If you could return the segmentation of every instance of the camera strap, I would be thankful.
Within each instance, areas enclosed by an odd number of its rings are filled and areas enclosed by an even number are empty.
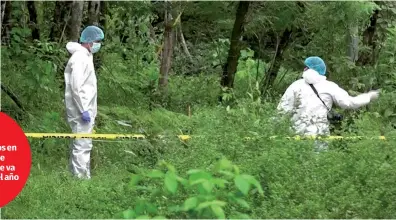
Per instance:
[[[324,102],[320,97],[317,91],[313,85],[311,84],[309,84],[312,89],[317,96],[322,102],[324,105],[328,110],[329,112],[330,110]]]

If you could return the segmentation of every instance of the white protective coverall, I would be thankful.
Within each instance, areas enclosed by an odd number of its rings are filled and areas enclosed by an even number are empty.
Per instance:
[[[97,80],[94,68],[93,59],[93,55],[85,48],[78,43],[74,42],[70,42],[65,46],[71,55],[64,72],[65,82],[65,103],[68,123],[71,128],[73,133],[83,133],[85,134],[92,133],[95,119],[97,114]],[[70,148],[70,156],[69,165],[72,173],[78,177],[83,178],[90,178],[90,154],[92,147],[92,139],[80,139],[76,138],[71,143]],[[82,114],[84,111],[88,111],[91,118],[91,122],[84,122],[82,119]]]
[[[356,109],[370,103],[374,98],[378,97],[378,91],[373,91],[364,93],[354,97],[350,96],[345,90],[341,88],[335,83],[327,80],[325,76],[321,75],[316,71],[312,69],[304,71],[302,78],[292,83],[287,89],[281,99],[277,108],[280,112],[292,114],[293,130],[299,135],[330,135],[329,122],[327,118],[328,110],[317,96],[309,85],[310,83],[314,86],[322,100],[326,103],[327,107],[331,109],[334,102],[338,106],[344,109]]]

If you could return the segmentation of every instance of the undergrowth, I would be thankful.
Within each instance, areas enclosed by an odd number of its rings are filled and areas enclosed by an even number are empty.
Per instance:
[[[313,142],[282,139],[272,140],[268,137],[275,135],[282,136],[290,135],[287,121],[275,122],[270,119],[274,114],[274,104],[259,104],[247,98],[240,100],[238,105],[232,108],[222,107],[192,106],[192,116],[163,109],[157,109],[150,111],[139,108],[118,107],[102,105],[98,108],[100,112],[95,130],[98,133],[137,133],[148,134],[149,138],[144,140],[95,141],[92,153],[92,180],[87,182],[76,180],[70,177],[67,169],[68,155],[68,141],[60,139],[30,140],[33,156],[32,173],[23,192],[2,211],[2,218],[113,218],[120,217],[133,218],[137,217],[196,218],[218,217],[237,218],[393,218],[395,214],[396,189],[393,185],[396,153],[393,140],[385,141],[374,140],[334,141],[329,152],[318,154],[312,153]],[[195,168],[207,172],[224,158],[237,166],[241,175],[250,175],[261,184],[257,185],[263,190],[263,196],[253,193],[246,194],[242,201],[238,193],[226,196],[229,191],[228,186],[217,188],[209,196],[202,192],[178,189],[175,195],[167,191],[171,186],[161,183],[161,179],[157,180],[156,185],[141,191],[129,186],[134,176],[143,174],[159,168],[159,162],[164,161],[173,166],[181,177],[186,178]],[[35,113],[29,121],[21,123],[26,132],[69,132],[61,113],[51,111],[43,114]],[[381,135],[375,129],[380,120],[370,116],[370,113],[362,113],[354,121],[354,125],[360,134]],[[189,134],[193,137],[187,141],[177,139],[176,134]],[[227,183],[232,185],[235,181],[231,178]],[[158,139],[157,135],[166,135]],[[178,188],[183,184],[181,179]]]

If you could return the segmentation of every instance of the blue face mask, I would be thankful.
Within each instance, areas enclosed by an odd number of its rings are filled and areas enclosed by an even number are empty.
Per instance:
[[[101,43],[93,43],[91,50],[92,53],[95,53],[99,51],[101,47]]]

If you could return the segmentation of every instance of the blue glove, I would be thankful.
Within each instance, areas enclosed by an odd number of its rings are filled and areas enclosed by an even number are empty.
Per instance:
[[[82,113],[82,120],[85,122],[90,122],[91,120],[90,116],[88,112],[89,111],[86,111]]]

